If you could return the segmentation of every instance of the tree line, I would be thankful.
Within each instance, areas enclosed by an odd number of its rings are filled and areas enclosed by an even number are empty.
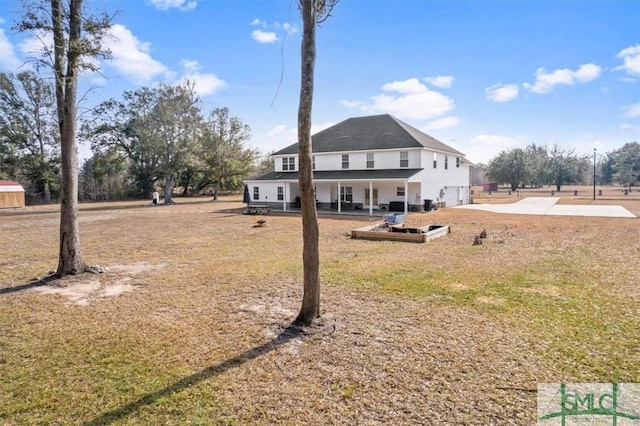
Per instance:
[[[594,150],[594,156],[576,154],[574,149],[562,148],[555,144],[550,148],[545,145],[530,144],[524,149],[518,148],[502,151],[486,165],[478,163],[474,176],[475,184],[481,183],[483,171],[488,180],[501,184],[506,184],[513,190],[526,186],[534,187],[545,186],[554,186],[558,192],[564,184],[593,184],[595,179],[595,183],[602,185],[608,185],[615,184],[630,187],[640,183],[640,143],[631,141],[620,148],[602,155],[598,159]]]
[[[159,187],[165,191],[165,203],[171,203],[175,187],[179,187],[181,196],[211,189],[216,197],[219,190],[237,190],[247,176],[270,167],[270,162],[256,150],[245,146],[251,135],[250,127],[231,114],[228,108],[215,108],[205,111],[190,81],[174,85],[162,85],[123,92],[122,99],[110,99],[99,104],[80,120],[78,138],[91,146],[92,156],[83,163],[79,173],[79,198],[86,200],[109,200],[131,198],[149,198],[154,189]],[[0,177],[21,181],[29,195],[29,203],[50,202],[58,197],[61,186],[60,177],[60,132],[57,125],[56,106],[53,84],[33,71],[24,71],[16,74],[0,73]]]

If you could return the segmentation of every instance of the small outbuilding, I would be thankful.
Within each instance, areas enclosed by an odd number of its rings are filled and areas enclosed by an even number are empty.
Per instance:
[[[25,191],[20,183],[8,180],[0,180],[0,208],[25,208]]]
[[[483,183],[483,191],[486,192],[497,192],[498,190],[498,184],[496,183]]]

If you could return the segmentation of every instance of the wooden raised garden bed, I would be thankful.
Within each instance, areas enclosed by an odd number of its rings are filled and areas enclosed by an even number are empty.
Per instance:
[[[377,240],[398,241],[420,243],[424,243],[428,241],[445,235],[451,232],[449,225],[429,225],[421,227],[410,227],[403,224],[394,225],[384,222],[384,223],[366,226],[352,230],[351,237],[355,239]]]

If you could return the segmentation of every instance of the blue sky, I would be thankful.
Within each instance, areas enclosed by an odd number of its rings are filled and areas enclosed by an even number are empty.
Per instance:
[[[621,147],[625,142],[640,141],[640,8],[639,0],[341,0],[328,20],[318,29],[313,126],[315,132],[353,116],[389,113],[465,153],[471,162],[487,162],[501,151],[534,143],[573,148],[580,154],[592,154],[594,146],[600,154]],[[114,58],[101,64],[103,73],[83,76],[83,90],[93,86],[83,106],[87,107],[141,86],[190,79],[196,82],[204,108],[225,107],[253,129],[249,146],[268,152],[295,143],[299,85],[301,26],[296,0],[85,0],[88,6],[116,14],[109,44]],[[32,39],[11,29],[21,10],[18,0],[0,0],[0,71],[16,71],[36,48]],[[81,146],[81,155],[87,157],[89,149]]]

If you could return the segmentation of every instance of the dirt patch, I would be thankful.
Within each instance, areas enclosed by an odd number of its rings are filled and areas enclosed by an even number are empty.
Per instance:
[[[541,287],[524,289],[523,292],[528,293],[535,293],[551,297],[561,297],[562,293],[559,287],[551,285]]]
[[[81,305],[87,305],[96,300],[100,299],[117,297],[122,294],[135,291],[138,286],[133,281],[132,276],[151,270],[164,268],[166,265],[162,264],[158,265],[152,265],[145,262],[139,262],[134,264],[124,265],[115,265],[104,268],[105,273],[101,274],[83,274],[75,276],[68,276],[56,281],[51,285],[40,287],[36,287],[32,290],[41,294],[48,295],[56,294],[66,298],[69,302]]]
[[[107,267],[107,271],[114,272],[119,272],[134,275],[156,269],[161,269],[167,266],[165,264],[161,264],[153,265],[146,262],[137,262],[130,264],[120,264],[114,265]]]
[[[498,306],[504,304],[505,300],[501,298],[486,296],[481,296],[477,298],[478,301],[485,304],[494,305]]]

